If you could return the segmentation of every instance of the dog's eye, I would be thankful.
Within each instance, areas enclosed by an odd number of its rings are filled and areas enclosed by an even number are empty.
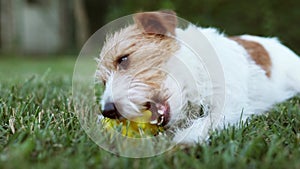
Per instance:
[[[123,56],[118,59],[118,64],[122,64],[122,63],[127,61],[128,60],[128,56],[130,55],[125,55]]]
[[[117,59],[117,63],[118,67],[122,69],[126,69],[128,67],[129,63],[129,57],[128,59],[129,54],[125,54],[127,55],[124,55]]]

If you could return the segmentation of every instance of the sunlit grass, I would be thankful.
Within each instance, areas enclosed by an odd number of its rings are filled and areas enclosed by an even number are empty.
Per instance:
[[[155,169],[160,168],[229,168],[281,168],[296,169],[300,168],[300,100],[295,98],[277,106],[265,116],[254,117],[248,124],[243,124],[241,128],[232,127],[214,134],[213,132],[209,143],[186,149],[177,148],[155,157],[143,159],[133,159],[116,156],[101,149],[89,138],[80,125],[78,119],[75,115],[71,100],[72,96],[72,76],[74,59],[65,58],[56,60],[28,60],[24,59],[18,60],[14,59],[0,60],[0,168],[151,168]]]

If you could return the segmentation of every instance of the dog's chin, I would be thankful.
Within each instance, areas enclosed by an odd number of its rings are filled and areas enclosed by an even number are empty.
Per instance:
[[[165,102],[156,103],[152,102],[148,102],[145,104],[146,110],[152,111],[151,112],[152,114],[151,119],[149,123],[155,125],[162,126],[166,126],[168,123],[170,119],[170,107],[168,102],[167,101]]]

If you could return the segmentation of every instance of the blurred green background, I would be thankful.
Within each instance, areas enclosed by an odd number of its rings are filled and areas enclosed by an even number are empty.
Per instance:
[[[251,34],[271,37],[276,36],[285,44],[300,54],[300,31],[299,27],[300,5],[300,0],[253,0],[249,1],[239,0],[150,0],[146,1],[136,0],[35,0],[0,0],[0,40],[0,50],[1,54],[27,55],[45,55],[68,54],[76,56],[84,43],[88,38],[92,34],[107,23],[122,16],[141,11],[150,11],[164,9],[174,9],[179,16],[200,26],[208,27],[217,27],[220,31],[230,35],[247,34]]]

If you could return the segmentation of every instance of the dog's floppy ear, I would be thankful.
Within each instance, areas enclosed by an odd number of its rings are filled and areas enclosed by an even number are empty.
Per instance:
[[[172,33],[170,34],[175,35],[175,29],[177,25],[177,21],[176,14],[174,11],[168,11],[170,10],[166,11],[148,12],[138,13],[134,15],[134,20],[138,27],[147,33],[161,34],[163,35],[167,33]]]

